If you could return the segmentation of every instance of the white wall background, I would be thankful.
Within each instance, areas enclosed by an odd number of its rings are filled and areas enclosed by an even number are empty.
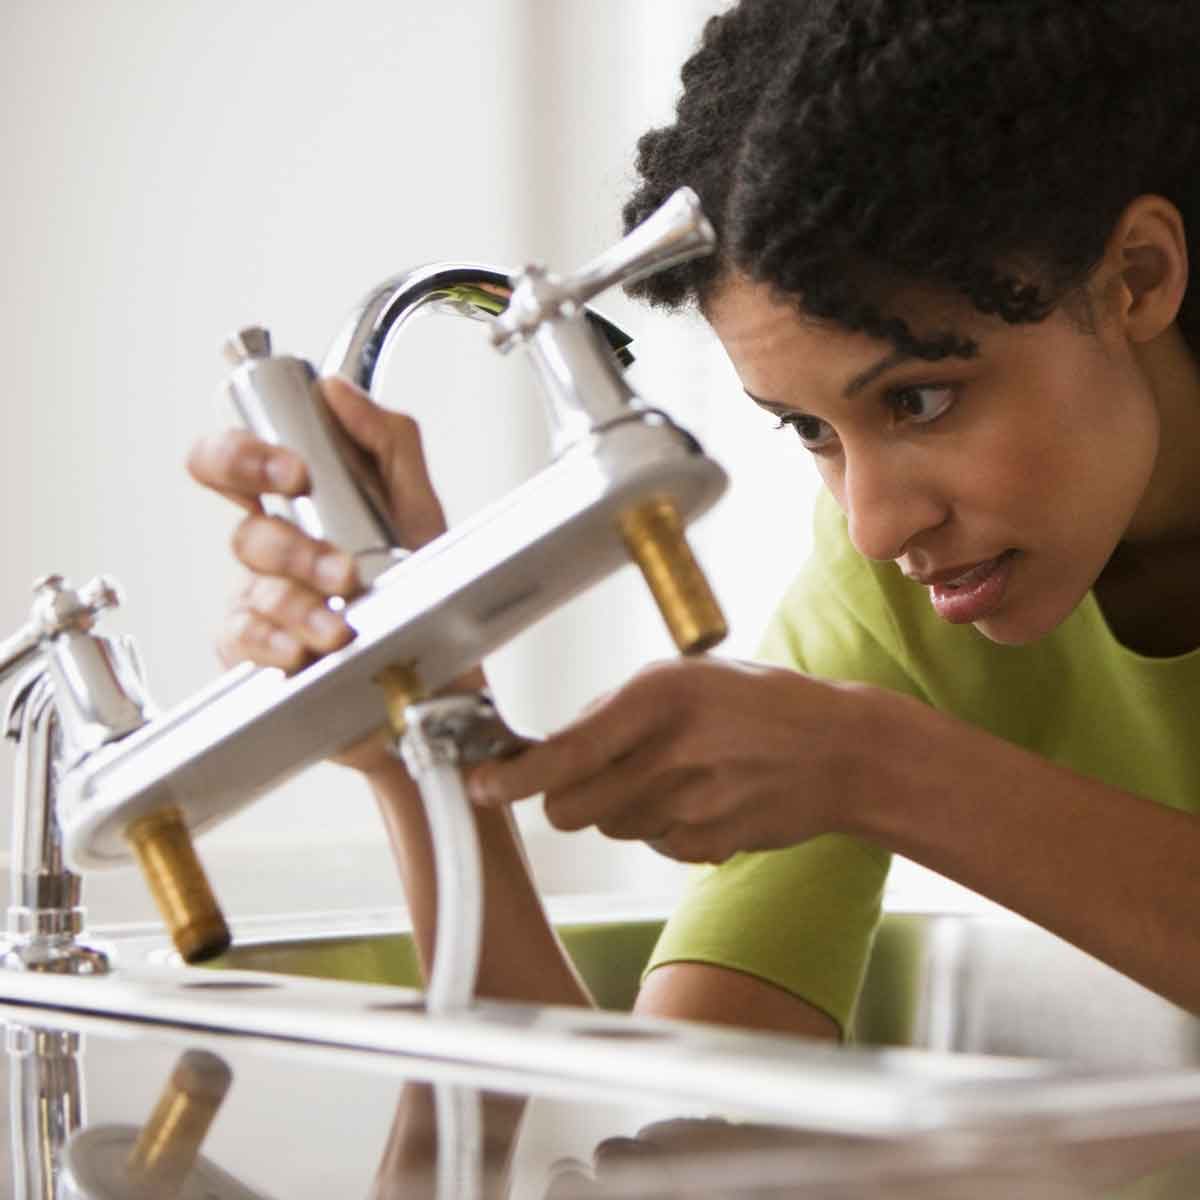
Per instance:
[[[226,547],[234,510],[188,482],[182,463],[192,441],[227,421],[212,399],[223,374],[219,345],[240,324],[267,323],[280,348],[319,359],[350,305],[382,278],[415,263],[452,257],[514,265],[534,257],[570,269],[616,239],[638,133],[669,118],[681,65],[717,0],[345,0],[336,6],[309,0],[110,0],[4,0],[0,10],[0,344],[5,371],[0,450],[0,638],[26,619],[30,581],[53,569],[79,583],[102,571],[123,583],[127,601],[105,624],[137,637],[159,705],[172,707],[218,673],[212,638],[237,575]],[[686,424],[733,476],[733,490],[693,537],[733,623],[725,654],[749,655],[775,599],[806,553],[813,476],[799,449],[747,403],[719,349],[699,320],[661,317],[612,295],[600,306],[636,334],[641,391]],[[399,893],[367,790],[349,773],[321,766],[208,835],[200,849],[231,912],[397,903]],[[406,335],[382,399],[422,419],[436,478],[454,520],[527,477],[546,457],[531,375],[523,363],[493,357],[479,325],[432,319]],[[518,726],[547,731],[671,646],[641,582],[630,569],[529,632],[488,663],[499,699]],[[550,832],[533,804],[523,816],[539,875],[549,890],[670,889],[678,873],[647,850]],[[135,874],[119,872],[93,878],[86,891],[94,920],[150,915]],[[7,745],[0,756],[0,785],[7,794],[12,758]]]

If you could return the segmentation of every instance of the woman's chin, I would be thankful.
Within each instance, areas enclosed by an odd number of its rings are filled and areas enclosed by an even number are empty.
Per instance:
[[[973,624],[975,629],[989,640],[1000,645],[1017,646],[1032,644],[1048,636],[1066,620],[1078,605],[1078,599],[1074,604],[1046,606],[1034,612],[1030,607],[1018,604],[1006,605]]]
[[[1019,646],[1026,645],[1038,640],[1044,633],[1030,631],[1023,623],[1013,623],[994,616],[974,623],[973,627],[981,634],[993,643],[1009,646]]]

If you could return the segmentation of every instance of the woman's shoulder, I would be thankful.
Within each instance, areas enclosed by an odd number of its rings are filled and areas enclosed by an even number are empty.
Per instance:
[[[829,492],[822,487],[814,505],[811,550],[805,563],[784,594],[780,607],[781,613],[810,618],[818,614],[825,620],[838,615],[857,624],[882,644],[893,642],[898,635],[897,615],[913,609],[919,590],[899,572],[895,564],[872,561],[857,551],[850,540],[846,518]]]
[[[875,563],[861,555],[851,544],[844,515],[830,494],[822,488],[814,507],[811,548],[807,561],[782,596],[763,642],[763,658],[822,676],[884,682],[907,691],[918,691],[911,683],[905,625],[919,615],[914,610],[913,585],[890,563]]]

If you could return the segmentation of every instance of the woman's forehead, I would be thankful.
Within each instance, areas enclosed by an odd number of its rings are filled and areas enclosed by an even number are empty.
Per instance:
[[[738,369],[769,370],[772,363],[791,359],[793,371],[801,363],[810,363],[819,375],[824,376],[837,367],[850,376],[898,349],[891,341],[807,314],[800,303],[780,295],[768,285],[739,276],[727,277],[706,303],[703,312]],[[915,285],[892,292],[886,311],[902,319],[916,340],[935,340],[951,332],[964,343],[980,341],[998,321],[979,312],[966,298]]]
[[[793,302],[779,296],[766,285],[741,281],[725,285],[706,306],[705,312],[711,326],[749,389],[757,390],[747,377],[752,375],[765,390],[777,386],[774,377],[779,371],[794,379],[798,372],[827,380],[831,373],[853,375],[857,370],[896,349],[888,342],[861,332],[852,331],[830,321],[814,318]]]

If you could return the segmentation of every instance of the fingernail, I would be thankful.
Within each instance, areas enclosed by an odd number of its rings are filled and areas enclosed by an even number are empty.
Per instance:
[[[301,652],[301,648],[298,642],[289,634],[281,630],[277,630],[272,632],[269,638],[269,644],[271,649],[280,656],[289,659],[297,657]]]
[[[340,554],[332,553],[320,557],[316,564],[316,576],[323,589],[329,592],[338,592],[346,589],[352,570],[349,560]]]
[[[317,607],[310,611],[307,617],[307,622],[310,628],[325,642],[332,642],[341,638],[346,630],[344,619],[324,607]]]
[[[299,483],[300,473],[298,464],[290,456],[278,455],[272,455],[267,460],[265,470],[270,483],[281,492],[291,492]]]

